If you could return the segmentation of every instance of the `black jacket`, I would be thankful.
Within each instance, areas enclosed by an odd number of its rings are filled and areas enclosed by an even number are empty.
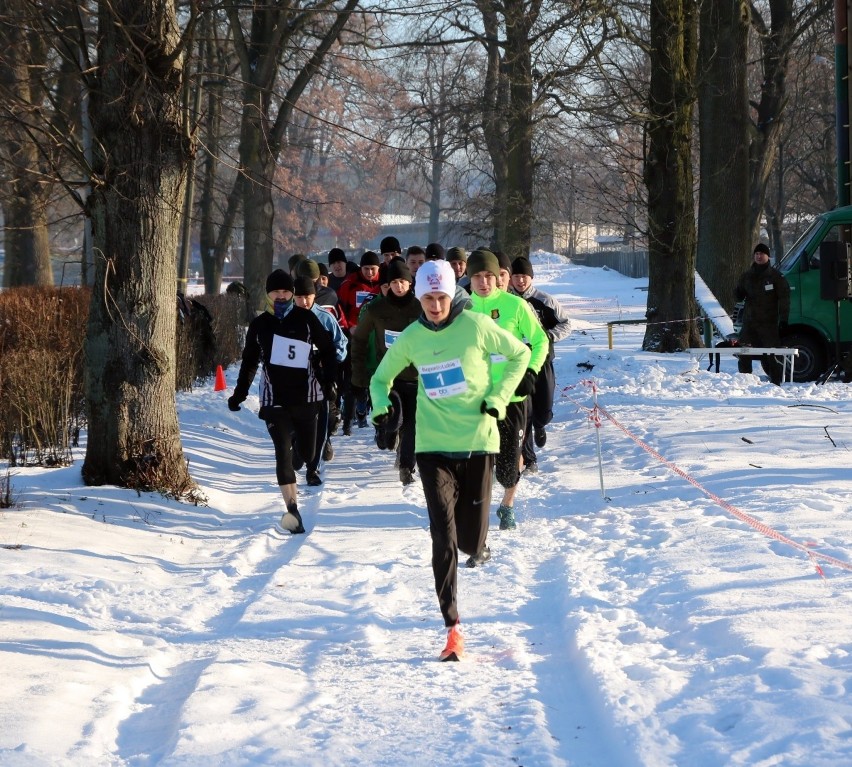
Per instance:
[[[268,311],[258,316],[249,324],[234,396],[239,403],[245,400],[259,365],[262,365],[262,376],[259,387],[260,403],[259,417],[267,421],[274,413],[274,408],[288,405],[318,402],[324,399],[322,388],[324,383],[336,381],[337,363],[333,338],[311,311],[294,305],[285,317],[279,319]]]
[[[780,272],[768,264],[764,265],[753,264],[740,278],[735,289],[736,299],[745,301],[742,326],[739,336],[739,343],[755,346],[776,346],[779,342],[779,323],[787,323],[790,307],[790,290],[787,281]]]

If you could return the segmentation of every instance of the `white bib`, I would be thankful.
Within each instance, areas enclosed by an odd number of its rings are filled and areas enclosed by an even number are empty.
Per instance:
[[[422,384],[427,395],[431,399],[439,399],[467,391],[468,387],[460,360],[459,358],[429,365],[424,365],[419,368],[419,373]]]
[[[273,338],[270,364],[293,368],[307,369],[309,365],[310,353],[312,348],[310,344],[299,340],[286,338],[282,336],[276,335]]]

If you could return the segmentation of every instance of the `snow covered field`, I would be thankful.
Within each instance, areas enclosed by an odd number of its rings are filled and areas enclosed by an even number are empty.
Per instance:
[[[729,359],[718,376],[685,355],[652,355],[640,351],[644,325],[617,326],[614,350],[608,350],[606,320],[643,316],[646,282],[535,256],[536,285],[560,298],[575,320],[575,333],[557,348],[558,401],[546,448],[539,451],[540,472],[520,482],[517,532],[500,532],[494,516],[489,541],[495,558],[484,567],[460,572],[460,609],[469,653],[463,664],[436,662],[445,637],[431,578],[429,541],[421,487],[401,488],[389,454],[375,451],[369,428],[333,440],[337,452],[320,488],[299,487],[308,535],[291,537],[274,530],[283,507],[274,479],[271,445],[251,396],[240,413],[231,413],[212,385],[178,397],[185,452],[210,504],[198,508],[110,487],[84,488],[79,475],[83,452],[69,469],[14,469],[18,507],[0,512],[0,765],[188,765],[612,767],[831,766],[852,764],[852,389],[841,383],[771,386],[765,377],[739,375]],[[595,395],[601,408],[600,451],[590,414]]]

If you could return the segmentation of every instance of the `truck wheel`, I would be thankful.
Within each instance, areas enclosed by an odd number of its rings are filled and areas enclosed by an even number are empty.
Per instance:
[[[816,380],[827,370],[827,354],[824,342],[808,334],[796,333],[785,337],[781,341],[781,346],[798,348],[799,353],[795,360],[794,381],[799,382],[807,382]]]

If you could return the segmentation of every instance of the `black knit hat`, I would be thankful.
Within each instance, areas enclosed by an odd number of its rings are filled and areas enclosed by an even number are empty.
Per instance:
[[[298,276],[294,282],[294,294],[298,296],[312,295],[316,295],[316,289],[314,281],[310,277],[304,276]]]
[[[413,281],[410,269],[404,260],[400,259],[394,259],[387,264],[387,281],[388,283],[394,280],[405,280],[409,282]]]
[[[760,252],[770,256],[770,250],[768,246],[761,242],[754,246],[753,254],[754,253]]]
[[[332,264],[339,261],[346,262],[346,257],[345,253],[342,249],[335,247],[330,250],[328,254],[328,263]]]
[[[329,271],[327,266],[323,263],[322,262],[318,262],[318,266],[319,270],[321,276],[327,276],[329,275]]]
[[[511,273],[512,269],[511,261],[507,255],[501,251],[496,251],[495,255],[498,261],[499,266],[501,270],[505,270]]]
[[[535,276],[531,262],[526,257],[521,256],[514,259],[511,263],[511,273],[514,274],[526,275],[530,277]]]
[[[293,279],[289,273],[281,269],[276,269],[267,277],[266,284],[266,292],[270,293],[277,290],[286,290],[292,292],[294,288]]]
[[[320,275],[319,266],[315,260],[307,259],[306,260],[299,262],[295,272],[298,277],[308,277],[314,280],[318,279]]]
[[[389,283],[387,267],[387,263],[383,263],[379,265],[378,280],[379,285],[385,285]]]
[[[497,257],[494,253],[487,249],[483,248],[478,248],[471,253],[467,260],[467,275],[471,277],[476,274],[483,271],[489,271],[499,279],[500,267]]]
[[[380,246],[380,253],[401,253],[401,248],[398,238],[391,236],[389,236],[382,239]]]
[[[425,255],[427,260],[445,260],[445,248],[439,243],[431,243],[426,246]]]
[[[361,256],[360,263],[360,267],[367,266],[379,266],[381,262],[380,256],[373,251],[367,251]]]
[[[459,246],[455,246],[446,251],[446,261],[460,261],[467,262],[467,254],[464,248]]]

